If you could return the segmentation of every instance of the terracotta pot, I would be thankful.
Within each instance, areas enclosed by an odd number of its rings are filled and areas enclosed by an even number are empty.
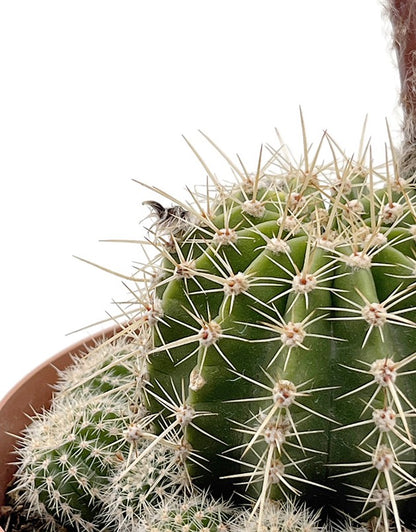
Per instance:
[[[84,354],[89,347],[93,347],[99,340],[110,337],[121,329],[112,327],[76,343],[52,357],[36,368],[20,381],[0,402],[0,505],[4,504],[6,491],[13,477],[16,467],[12,464],[15,458],[13,452],[17,439],[12,435],[18,435],[27,425],[30,421],[27,415],[32,415],[34,411],[39,411],[49,407],[53,392],[52,385],[56,382],[58,374],[56,370],[61,370],[71,364],[72,360],[71,356]],[[0,532],[4,531],[0,525]]]

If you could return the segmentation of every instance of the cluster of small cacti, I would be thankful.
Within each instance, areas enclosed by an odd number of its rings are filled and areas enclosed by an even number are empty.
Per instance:
[[[403,530],[416,524],[413,508],[416,494],[416,202],[411,181],[400,175],[396,160],[382,168],[373,166],[369,149],[362,146],[355,161],[346,157],[326,134],[313,154],[306,146],[301,164],[293,163],[284,147],[272,152],[253,175],[228,160],[237,178],[237,184],[223,184],[206,168],[211,182],[204,193],[193,192],[191,204],[178,203],[167,210],[155,201],[147,202],[156,218],[149,245],[158,253],[139,269],[131,301],[123,314],[130,319],[119,334],[129,340],[121,346],[97,349],[66,374],[50,414],[42,414],[24,436],[16,492],[29,506],[79,530],[105,530],[258,531],[324,530],[326,518],[341,530],[360,530],[360,523],[372,522],[373,530]],[[334,154],[332,163],[318,166],[324,141]],[[279,502],[296,499],[301,506]],[[340,524],[345,517],[355,524]]]
[[[155,416],[149,416],[141,401],[143,381],[146,369],[141,351],[136,343],[126,344],[122,339],[113,344],[104,343],[80,359],[74,359],[74,365],[63,373],[51,408],[35,417],[23,435],[19,451],[19,468],[14,486],[10,494],[20,512],[32,523],[36,522],[36,529],[54,532],[68,531],[185,532],[233,532],[256,529],[256,519],[244,508],[239,509],[194,487],[185,466],[183,442],[173,436],[159,443],[151,425]],[[286,504],[277,509],[271,504],[266,513],[266,519],[262,530],[303,531],[317,532],[325,529],[317,526],[318,515],[292,504]],[[277,521],[281,527],[276,529]]]
[[[120,344],[116,349],[105,345],[66,371],[58,388],[57,398],[48,411],[39,413],[21,437],[21,448],[19,458],[18,482],[13,493],[18,505],[22,503],[33,513],[41,516],[50,529],[54,531],[56,523],[72,526],[76,530],[93,530],[97,512],[102,505],[101,491],[107,487],[107,478],[116,465],[128,455],[131,446],[126,431],[134,423],[145,419],[138,389],[140,385],[140,371],[126,346]]]

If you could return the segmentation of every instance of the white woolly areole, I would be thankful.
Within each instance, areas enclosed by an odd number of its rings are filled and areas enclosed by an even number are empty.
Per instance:
[[[175,446],[174,452],[175,460],[180,463],[185,463],[186,461],[189,457],[192,451],[192,446],[185,440],[183,438],[179,444]]]
[[[384,445],[380,445],[376,450],[373,456],[372,462],[374,467],[379,471],[386,472],[384,471],[389,471],[393,468],[395,460],[394,459],[394,455],[392,451],[388,446]]]
[[[218,323],[214,321],[210,321],[209,323],[204,324],[198,335],[200,344],[204,346],[209,346],[215,343],[221,336],[222,331],[221,327]]]
[[[380,432],[389,432],[395,427],[396,423],[396,414],[391,407],[386,407],[382,409],[378,409],[374,410],[372,415],[374,423]]]
[[[306,199],[303,195],[299,193],[294,192],[289,195],[289,196],[287,200],[287,203],[290,210],[292,210],[301,209],[306,203]]]
[[[283,345],[287,347],[296,347],[302,343],[306,335],[301,323],[288,322],[283,328],[282,326],[282,332],[280,336],[280,339]]]
[[[372,303],[365,305],[362,309],[362,315],[365,321],[373,326],[377,327],[381,327],[386,323],[388,314],[384,307],[381,303]]]
[[[282,239],[276,237],[272,237],[268,242],[265,248],[273,253],[278,254],[282,253],[289,254],[290,252],[290,247],[286,241]]]
[[[265,207],[263,203],[255,199],[251,199],[253,200],[248,200],[243,203],[242,206],[242,212],[246,213],[251,216],[255,218],[260,218],[264,215],[265,211]]]
[[[260,176],[254,173],[249,173],[246,178],[243,179],[240,184],[240,188],[248,194],[252,194],[254,191],[255,184],[257,184],[257,190],[260,188],[271,188],[272,185],[276,184],[276,176],[269,174],[264,174]]]
[[[387,387],[390,383],[394,383],[397,377],[396,366],[392,359],[388,358],[380,359],[374,361],[371,365],[370,372],[374,377],[375,382],[379,385],[383,387]]]
[[[146,357],[151,346],[149,336],[145,334],[138,334],[140,335],[136,338],[135,339],[134,344],[137,355],[141,358],[142,357]]]
[[[255,180],[255,176],[253,175],[249,175],[247,178],[243,179],[243,180],[240,185],[241,189],[248,194],[252,194],[254,190],[254,186],[253,177]]]
[[[342,194],[348,195],[351,192],[352,188],[352,184],[351,180],[347,179],[338,179],[333,183],[332,188],[335,193],[338,193],[341,188]]]
[[[356,164],[351,170],[351,174],[353,178],[356,177],[365,178],[369,173],[369,169],[364,166],[361,164]]]
[[[236,231],[233,229],[227,228],[223,228],[218,230],[217,231],[213,237],[213,242],[218,244],[221,245],[230,245],[236,243],[238,239],[238,235]]]
[[[311,274],[305,274],[301,272],[294,277],[292,283],[292,288],[295,293],[303,294],[308,293],[315,289],[318,283],[316,277]]]
[[[269,423],[265,426],[263,430],[263,434],[265,442],[269,445],[273,445],[279,447],[285,442],[286,438],[290,431],[290,422],[286,416],[281,417],[276,417],[271,419]]]
[[[153,302],[146,305],[145,308],[144,318],[151,326],[155,325],[163,316],[163,311],[161,299],[155,298]]]
[[[414,237],[412,238],[416,240],[416,225],[411,225],[409,226],[409,230],[410,234]]]
[[[183,522],[183,518],[181,514],[176,514],[174,517],[174,523],[178,525],[181,525]]]
[[[274,403],[281,408],[285,408],[290,407],[293,403],[295,399],[296,395],[296,387],[292,382],[288,380],[284,379],[277,381],[273,388],[272,394]]]
[[[238,272],[238,273],[226,279],[224,285],[223,289],[226,295],[231,296],[240,294],[246,291],[249,287],[249,282],[247,277],[242,272]]]
[[[191,371],[189,383],[189,388],[194,391],[198,391],[199,390],[206,384],[206,380],[202,377],[198,368],[195,368]]]
[[[289,215],[291,216],[280,217],[277,222],[277,224],[283,227],[283,229],[289,232],[296,232],[300,227],[300,223],[296,216],[295,216]]]
[[[378,248],[385,245],[388,240],[384,233],[378,232],[374,232],[376,233],[370,233],[365,237],[364,242],[367,245]]]
[[[316,246],[323,249],[330,250],[334,250],[337,244],[336,243],[336,239],[338,235],[334,232],[330,230],[329,234],[326,234],[321,237],[316,239]]]
[[[175,271],[176,276],[182,278],[188,279],[193,277],[196,273],[195,268],[195,261],[193,260],[191,261],[184,261],[176,266]]]
[[[363,251],[355,251],[345,259],[347,264],[354,269],[367,269],[371,268],[371,257]]]
[[[370,233],[370,228],[366,226],[363,226],[356,229],[354,229],[354,238],[355,242],[363,243]]]
[[[123,433],[124,438],[129,442],[132,443],[136,442],[143,436],[143,432],[142,428],[138,425],[134,424],[131,424]]]
[[[376,489],[373,491],[373,495],[371,500],[374,501],[375,504],[377,508],[381,508],[386,507],[390,504],[390,497],[389,492],[387,488],[384,488],[380,489]]]
[[[404,190],[407,186],[407,183],[405,179],[400,177],[390,181],[391,190],[395,192],[403,192],[403,188]]]
[[[386,224],[391,224],[395,222],[399,218],[403,215],[404,206],[398,203],[394,202],[389,202],[382,210],[381,215],[382,221]]]
[[[175,414],[177,422],[183,427],[189,425],[193,419],[194,419],[196,414],[194,409],[189,405],[185,403],[181,405],[175,409]]]
[[[365,211],[364,207],[362,202],[356,199],[355,199],[348,201],[346,204],[347,209],[352,212],[358,214],[363,214]]]
[[[277,459],[273,461],[269,470],[269,479],[268,479],[270,484],[278,484],[281,480],[284,474],[285,467],[283,463],[279,460]]]

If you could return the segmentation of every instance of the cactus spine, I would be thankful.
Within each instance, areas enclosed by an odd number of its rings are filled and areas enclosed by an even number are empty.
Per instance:
[[[151,230],[157,255],[139,270],[143,281],[133,289],[135,301],[126,308],[129,321],[121,335],[130,338],[126,352],[115,349],[112,361],[85,371],[60,389],[63,403],[75,397],[83,407],[92,400],[104,412],[109,399],[115,429],[105,430],[101,416],[97,431],[112,459],[122,456],[122,471],[100,459],[98,475],[94,458],[71,449],[75,457],[85,463],[97,487],[75,497],[84,502],[88,494],[97,493],[98,504],[117,509],[116,517],[104,517],[108,530],[146,530],[160,510],[173,530],[171,517],[178,514],[177,501],[187,497],[187,507],[196,508],[201,501],[225,499],[240,509],[230,510],[228,503],[205,516],[197,527],[193,510],[176,518],[183,530],[224,530],[244,524],[245,530],[271,530],[288,508],[294,498],[311,508],[323,508],[335,522],[346,515],[362,524],[372,519],[376,530],[403,530],[412,524],[412,499],[416,493],[415,469],[416,275],[416,217],[413,186],[400,176],[396,161],[382,169],[373,167],[369,149],[361,149],[357,160],[347,159],[330,136],[324,135],[315,152],[309,151],[305,133],[302,165],[293,163],[283,148],[272,152],[265,164],[261,154],[255,175],[227,160],[238,177],[237,185],[225,185],[209,172],[211,183],[205,194],[192,193],[192,205],[179,203],[167,210],[155,201],[148,202],[157,220]],[[331,163],[319,166],[317,162],[327,141],[334,157]],[[57,506],[48,486],[49,513],[71,521]],[[19,490],[35,472],[24,457]],[[94,530],[94,519],[71,524],[78,530]],[[293,530],[313,530],[319,519],[312,513],[308,524]],[[118,385],[110,375],[117,370],[126,378]],[[89,519],[90,504],[78,510]],[[113,416],[116,405],[123,405],[123,413]],[[126,424],[137,428],[129,438]],[[172,510],[164,510],[163,501],[172,503]],[[68,478],[60,460],[60,474]],[[104,478],[109,486],[105,490],[99,478]],[[88,402],[78,398],[87,392]]]

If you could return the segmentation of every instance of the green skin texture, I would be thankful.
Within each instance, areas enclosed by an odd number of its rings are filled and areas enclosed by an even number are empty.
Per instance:
[[[292,381],[301,393],[289,408],[275,408],[274,415],[290,414],[297,432],[292,428],[282,446],[271,451],[273,458],[283,461],[290,486],[312,505],[334,507],[353,516],[380,514],[373,502],[364,507],[364,502],[379,472],[371,463],[378,440],[396,449],[401,468],[412,478],[415,473],[415,451],[406,434],[416,435],[415,418],[406,414],[401,417],[390,393],[374,383],[368,368],[376,360],[391,358],[396,363],[416,351],[416,330],[413,326],[388,323],[374,328],[363,345],[369,326],[360,313],[365,303],[383,302],[396,290],[404,295],[388,308],[388,312],[406,311],[400,316],[416,322],[413,262],[415,243],[408,226],[416,222],[410,212],[392,224],[380,224],[380,232],[386,233],[389,243],[378,248],[370,247],[371,268],[353,267],[346,262],[360,228],[371,226],[372,208],[376,212],[390,200],[403,202],[401,194],[379,191],[375,200],[367,195],[367,189],[358,176],[356,186],[350,194],[333,196],[328,211],[337,210],[329,228],[323,224],[319,231],[333,228],[344,235],[344,242],[330,250],[315,245],[314,231],[307,226],[315,209],[322,208],[322,199],[312,185],[300,191],[308,198],[307,207],[295,215],[303,224],[296,234],[280,231],[277,221],[286,207],[286,193],[258,193],[266,205],[264,215],[257,219],[241,211],[237,195],[226,201],[228,227],[237,227],[238,240],[234,245],[219,245],[210,241],[209,229],[193,230],[180,243],[184,255],[195,260],[195,278],[183,279],[175,276],[172,262],[180,259],[174,252],[166,263],[164,277],[155,293],[162,299],[163,317],[154,329],[155,352],[149,356],[150,394],[148,400],[150,411],[161,412],[168,424],[172,420],[158,397],[175,399],[185,389],[185,401],[200,415],[184,428],[184,437],[200,457],[204,468],[190,462],[189,469],[197,484],[211,489],[214,495],[238,493],[252,498],[293,496],[293,491],[280,481],[269,486],[267,463],[269,447],[261,434],[254,435],[261,422],[258,414],[274,408],[272,393],[273,383],[280,379]],[[415,362],[411,361],[400,370],[396,382],[402,411],[408,413],[416,403]],[[243,272],[250,281],[248,290],[232,298],[226,296],[219,283],[207,278],[209,274],[220,276],[226,260],[234,273]],[[282,347],[279,331],[269,325],[283,322],[304,322],[306,335],[301,347]],[[371,422],[372,411],[390,405],[397,413],[396,426],[402,435],[401,439],[392,433],[381,435]],[[194,337],[200,326],[190,313],[220,324],[224,336],[208,347],[200,346]],[[293,276],[304,268],[306,260],[309,273],[318,273],[318,287],[305,295],[297,295],[290,289]],[[290,247],[290,255],[266,250],[266,239],[280,234]],[[364,206],[363,214],[347,216],[340,205],[358,197]],[[206,383],[199,389],[188,389],[191,372],[196,367]],[[220,213],[211,222],[218,229],[224,228],[224,215]],[[406,500],[396,502],[402,519],[406,519]],[[386,488],[389,484],[383,472],[379,477],[377,488]],[[399,479],[394,470],[388,473],[394,487]],[[403,483],[409,491],[415,491],[414,485]],[[168,346],[183,339],[183,346]],[[348,427],[367,419],[370,423]]]

